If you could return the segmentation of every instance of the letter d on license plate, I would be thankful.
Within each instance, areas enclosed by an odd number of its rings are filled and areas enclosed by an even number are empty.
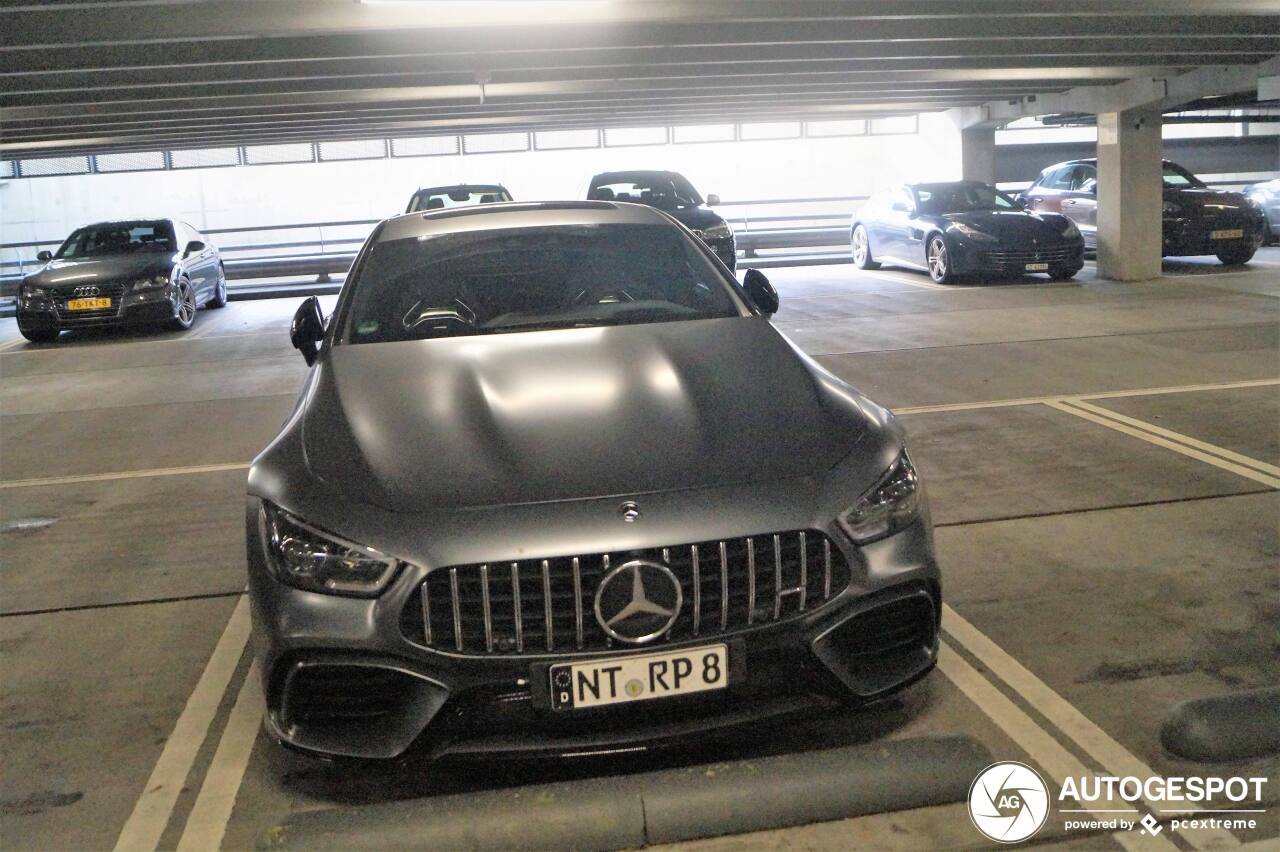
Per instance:
[[[580,709],[723,689],[728,685],[728,654],[726,645],[718,644],[659,654],[623,657],[552,666],[549,673],[552,708],[559,710]]]

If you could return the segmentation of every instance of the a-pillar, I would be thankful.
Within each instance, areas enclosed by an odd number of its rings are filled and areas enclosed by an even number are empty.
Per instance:
[[[1101,277],[1123,281],[1137,281],[1158,277],[1161,273],[1162,207],[1162,119],[1159,110],[1136,109],[1097,114],[1098,203],[1097,210],[1098,273]]]

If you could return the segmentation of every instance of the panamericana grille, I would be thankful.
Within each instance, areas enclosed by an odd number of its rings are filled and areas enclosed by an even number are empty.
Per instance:
[[[663,636],[646,647],[701,637],[713,637],[754,625],[782,621],[819,606],[841,592],[850,582],[849,568],[839,549],[820,531],[792,531],[663,548],[451,567],[431,571],[402,613],[402,629],[413,642],[446,651],[467,654],[528,654],[601,650],[619,645],[604,632],[594,614],[596,587],[609,568],[637,558],[664,564],[682,584],[683,605],[675,622]]]
[[[99,284],[92,288],[82,287],[65,287],[54,290],[51,294],[59,320],[78,320],[107,318],[117,316],[120,312],[125,285],[121,283],[114,284]],[[68,310],[67,301],[83,297],[88,298],[108,298],[112,299],[110,308],[90,310]],[[90,288],[97,291],[91,293]]]
[[[1080,253],[1079,247],[1063,246],[1029,250],[988,251],[984,255],[984,263],[988,265],[1007,267],[1017,266],[1022,267],[1030,263],[1045,263],[1056,264],[1075,259]]]

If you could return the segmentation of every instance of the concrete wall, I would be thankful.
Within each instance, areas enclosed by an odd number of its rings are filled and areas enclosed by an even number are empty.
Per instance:
[[[950,123],[938,114],[921,116],[918,134],[667,145],[425,157],[13,179],[0,181],[0,243],[61,238],[78,225],[99,220],[167,215],[185,219],[200,229],[375,218],[402,212],[412,192],[419,186],[467,182],[502,182],[517,199],[583,199],[591,176],[601,171],[624,168],[674,169],[687,175],[703,194],[717,193],[725,200],[865,195],[904,179],[952,179],[959,176],[959,157]]]

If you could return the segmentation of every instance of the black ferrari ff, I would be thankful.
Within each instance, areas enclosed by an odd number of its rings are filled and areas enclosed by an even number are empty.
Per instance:
[[[854,263],[862,269],[872,269],[886,263],[926,270],[937,283],[950,283],[965,275],[1009,276],[1043,272],[1055,281],[1072,278],[1083,266],[1084,241],[1076,225],[1063,215],[1029,212],[1012,198],[989,185],[977,182],[905,184],[876,195],[854,216],[850,227]]]
[[[20,333],[32,342],[53,342],[62,330],[95,326],[152,323],[166,323],[179,330],[191,327],[198,307],[224,307],[227,301],[226,273],[219,252],[206,237],[184,222],[169,219],[107,222],[90,225],[75,230],[54,253],[43,251],[37,256],[46,266],[23,279],[19,289],[16,314]]]

